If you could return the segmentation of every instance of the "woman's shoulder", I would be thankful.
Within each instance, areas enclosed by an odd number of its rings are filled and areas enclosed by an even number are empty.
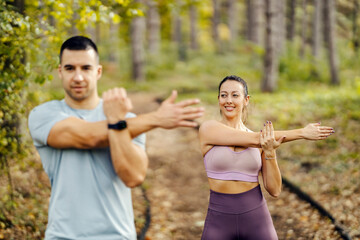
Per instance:
[[[211,119],[213,120],[207,120],[203,122],[200,126],[199,130],[201,131],[205,131],[212,127],[217,126],[220,124],[223,124],[216,120]]]
[[[202,123],[201,126],[205,126],[205,127],[207,126],[222,125],[224,124],[219,121],[214,119],[210,119],[212,120],[207,120]]]
[[[213,135],[214,130],[213,130],[216,125],[220,124],[221,123],[216,120],[205,120],[200,126],[199,131],[199,135],[201,147],[201,150],[203,154],[204,157],[205,155],[213,146],[212,144],[208,144],[208,140],[207,139]]]

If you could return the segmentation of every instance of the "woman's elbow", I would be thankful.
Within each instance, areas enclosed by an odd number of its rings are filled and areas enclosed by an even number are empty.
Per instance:
[[[272,197],[277,198],[279,197],[281,193],[281,189],[273,191],[270,192],[269,190],[269,193]]]
[[[266,189],[270,196],[275,197],[273,198],[278,198],[280,196],[281,192],[281,185],[279,186],[269,186],[266,184],[264,184],[265,189]]]

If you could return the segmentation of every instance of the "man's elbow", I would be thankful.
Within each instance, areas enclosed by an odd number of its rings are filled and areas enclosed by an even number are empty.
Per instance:
[[[138,174],[138,176],[135,176],[130,179],[124,181],[125,185],[130,188],[134,188],[140,185],[144,182],[145,178],[145,174]]]
[[[116,170],[116,173],[118,176],[123,182],[127,187],[132,188],[136,187],[140,185],[144,182],[146,175],[146,170],[138,171],[134,172],[129,169],[120,168]]]

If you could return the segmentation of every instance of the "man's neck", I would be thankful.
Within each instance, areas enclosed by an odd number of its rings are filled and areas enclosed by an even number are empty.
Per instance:
[[[96,95],[96,96],[79,101],[73,99],[68,96],[64,96],[66,97],[64,98],[67,105],[74,109],[81,109],[90,110],[96,108],[98,105],[100,100],[99,96]]]

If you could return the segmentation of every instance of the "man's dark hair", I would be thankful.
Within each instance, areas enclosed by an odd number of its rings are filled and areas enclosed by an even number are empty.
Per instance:
[[[60,52],[59,59],[60,57],[60,62],[61,64],[61,59],[63,52],[65,49],[72,50],[82,50],[95,49],[93,50],[97,53],[96,54],[98,58],[98,52],[96,44],[89,38],[82,36],[75,36],[68,39],[63,43],[61,47]]]

